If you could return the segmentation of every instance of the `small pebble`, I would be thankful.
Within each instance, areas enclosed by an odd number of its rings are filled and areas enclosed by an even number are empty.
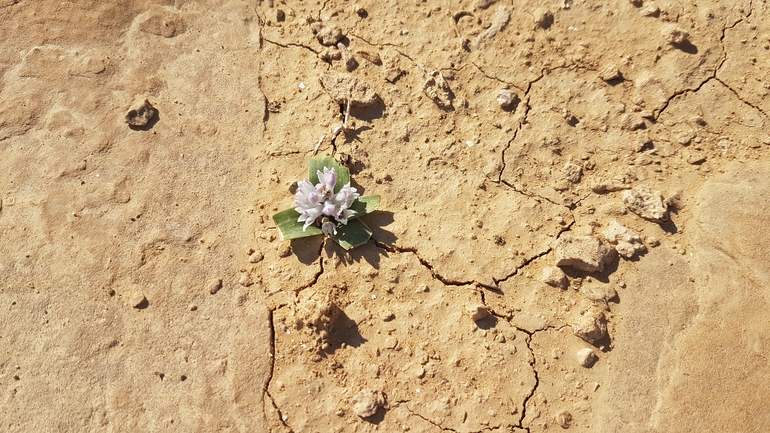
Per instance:
[[[140,309],[146,308],[148,302],[144,294],[138,291],[134,291],[136,292],[131,293],[129,297],[129,303],[133,308]]]
[[[129,110],[125,117],[126,123],[133,128],[141,128],[147,126],[156,115],[157,111],[146,98],[142,103],[138,104]]]
[[[582,367],[589,368],[596,362],[597,358],[596,354],[592,348],[585,348],[580,350],[576,353],[576,357],[578,362]]]
[[[497,103],[503,108],[508,108],[515,102],[517,98],[516,94],[507,89],[502,89],[497,97]]]
[[[599,73],[599,78],[606,82],[612,81],[621,78],[621,74],[616,64],[610,63],[603,68]]]
[[[254,283],[253,282],[248,274],[249,273],[242,273],[239,279],[238,283],[243,286],[246,287],[250,286]]]
[[[541,281],[553,287],[561,288],[562,289],[566,289],[568,285],[568,280],[566,275],[563,270],[554,266],[544,268],[542,274]]]
[[[264,256],[260,251],[254,251],[249,257],[249,262],[252,263],[257,263],[263,260]]]
[[[223,284],[223,283],[222,279],[212,279],[207,285],[207,289],[210,294],[215,294],[222,288]]]

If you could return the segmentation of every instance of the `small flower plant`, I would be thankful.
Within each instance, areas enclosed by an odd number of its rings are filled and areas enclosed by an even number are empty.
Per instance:
[[[331,157],[314,157],[310,159],[308,179],[298,182],[297,190],[293,209],[288,209],[274,215],[273,219],[281,234],[282,239],[287,240],[324,234],[331,238],[346,250],[367,243],[372,233],[369,227],[357,218],[372,212],[379,206],[380,196],[360,196],[355,188],[351,187],[349,170]]]

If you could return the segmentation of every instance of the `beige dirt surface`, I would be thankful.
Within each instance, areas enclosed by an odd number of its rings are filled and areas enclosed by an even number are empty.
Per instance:
[[[766,250],[770,242],[770,5],[765,1],[420,0],[414,1],[54,1],[0,0],[0,431],[177,432],[644,432],[765,431],[770,423],[770,315],[770,272]],[[362,218],[374,233],[369,242],[348,252],[322,236],[283,241],[271,215],[293,206],[294,195],[316,147],[318,156],[333,156],[349,169],[359,193],[382,196],[379,210]],[[350,120],[342,125],[348,100]]]

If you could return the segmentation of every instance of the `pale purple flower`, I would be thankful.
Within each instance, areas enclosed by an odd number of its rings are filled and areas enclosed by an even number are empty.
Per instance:
[[[349,217],[355,215],[355,211],[349,208],[359,196],[355,188],[351,187],[349,182],[342,187],[338,193],[334,194],[337,178],[333,168],[324,167],[323,172],[317,171],[319,183],[314,186],[307,180],[299,181],[295,202],[295,209],[300,215],[298,222],[304,222],[303,231],[309,226],[315,222],[318,217],[325,216],[322,220],[322,229],[325,235],[336,234],[336,224],[329,217],[342,224],[347,224]]]

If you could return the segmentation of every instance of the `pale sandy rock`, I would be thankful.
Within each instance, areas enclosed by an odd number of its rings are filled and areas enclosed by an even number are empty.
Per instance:
[[[381,391],[370,389],[363,389],[354,396],[351,402],[353,412],[358,416],[362,418],[367,418],[373,416],[385,403],[384,397]]]
[[[680,45],[689,41],[689,33],[674,23],[670,23],[664,25],[661,29],[661,34],[666,41],[670,44],[675,45]]]
[[[597,302],[606,302],[616,297],[617,295],[617,291],[607,284],[600,284],[590,284],[581,286],[580,291],[586,298],[592,301]]]
[[[544,267],[541,277],[541,281],[553,287],[561,288],[562,289],[566,289],[569,283],[566,275],[563,270],[558,267],[554,266]]]
[[[591,180],[591,190],[596,193],[602,194],[610,192],[620,191],[630,188],[627,184],[620,180],[616,179],[609,179],[598,177]]]
[[[492,24],[484,31],[478,35],[475,41],[475,45],[477,46],[485,39],[489,39],[493,38],[507,26],[511,16],[511,9],[501,5],[497,10],[495,15],[492,20]]]
[[[554,421],[563,429],[568,429],[572,424],[572,415],[569,411],[563,410],[555,414]]]
[[[640,15],[646,17],[658,17],[660,14],[660,8],[656,5],[654,3],[650,3],[642,8],[639,12]]]
[[[339,60],[342,58],[342,54],[338,48],[334,47],[325,47],[319,54],[319,58],[327,62],[330,62],[334,60]]]
[[[249,274],[245,272],[242,272],[240,276],[238,282],[241,286],[248,287],[254,284]]]
[[[662,222],[668,220],[668,210],[664,203],[664,200],[660,192],[651,189],[645,186],[638,186],[622,192],[622,198],[629,210],[645,219],[656,222]]]
[[[335,25],[324,25],[319,22],[316,22],[311,25],[312,30],[315,34],[317,39],[322,45],[329,46],[335,46],[340,40],[344,38],[344,35],[341,29]]]
[[[137,309],[141,309],[146,307],[148,303],[148,300],[142,292],[138,290],[133,290],[129,292],[128,300],[128,304],[132,307]]]
[[[260,251],[254,251],[249,255],[249,259],[248,259],[250,263],[257,263],[263,260],[264,256],[262,252]]]
[[[576,354],[576,358],[578,362],[582,367],[589,368],[596,362],[597,358],[595,351],[591,348],[584,348],[579,350],[578,350]]]
[[[489,315],[489,308],[482,304],[467,304],[465,307],[465,313],[475,322],[483,319]]]
[[[379,66],[383,64],[382,60],[380,56],[377,52],[374,52],[362,50],[359,50],[355,53],[363,58],[373,64]]]
[[[452,92],[442,73],[439,71],[433,71],[423,67],[424,78],[423,91],[436,105],[443,109],[448,109],[452,108]]]
[[[572,327],[573,333],[578,337],[590,344],[594,344],[596,343],[607,335],[607,321],[603,313],[587,312],[585,314],[581,315],[573,322]]]
[[[646,247],[644,245],[641,237],[636,233],[619,223],[617,220],[613,219],[602,233],[606,240],[613,244],[619,255],[627,259],[631,258],[637,254],[646,251]]]
[[[349,98],[352,106],[357,106],[366,107],[375,104],[377,100],[377,95],[373,88],[370,84],[351,75],[341,73],[327,72],[320,77],[320,82],[323,88],[336,103],[341,104],[346,104]]]
[[[216,278],[209,281],[206,286],[206,290],[212,295],[217,293],[223,286],[223,280],[219,278]]]
[[[502,89],[496,99],[498,104],[503,108],[509,108],[517,99],[517,95],[509,90],[507,89]]]
[[[578,165],[568,161],[562,169],[562,172],[567,180],[572,183],[579,183],[581,179],[582,175],[582,166]]]
[[[605,264],[611,260],[612,248],[599,239],[591,236],[579,236],[563,235],[554,243],[554,250],[556,261],[556,266],[566,266],[588,272],[602,272]]]
[[[621,78],[621,74],[618,67],[615,63],[609,63],[600,70],[598,75],[603,81],[607,82]]]

